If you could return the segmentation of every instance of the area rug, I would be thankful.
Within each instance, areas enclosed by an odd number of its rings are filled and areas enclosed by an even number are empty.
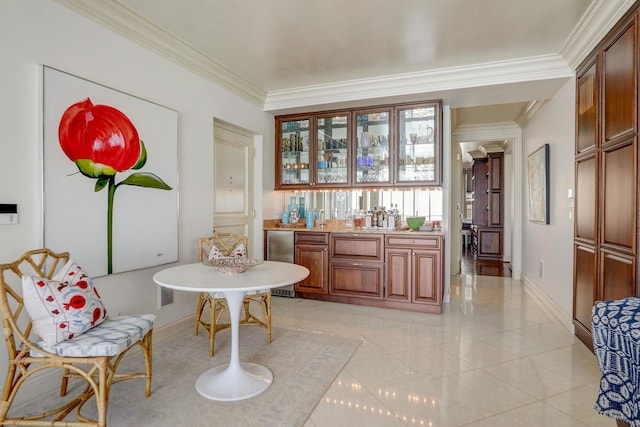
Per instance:
[[[219,332],[216,336],[215,357],[208,357],[208,337],[202,332],[197,336],[186,333],[154,346],[152,392],[149,398],[144,397],[144,380],[132,380],[112,385],[107,420],[107,425],[111,427],[206,426],[240,426],[289,427],[302,426],[337,375],[360,345],[360,341],[322,334],[283,328],[273,328],[271,345],[266,344],[266,330],[255,327],[243,327],[240,331],[240,360],[267,366],[274,374],[273,384],[263,393],[252,398],[235,402],[217,402],[201,397],[195,389],[195,383],[199,375],[208,369],[228,362],[230,357],[230,330]],[[141,356],[137,355],[122,361],[119,371],[142,368]],[[53,395],[28,406],[33,410],[52,403],[59,398]],[[95,417],[95,404],[91,399],[82,411],[85,416]]]

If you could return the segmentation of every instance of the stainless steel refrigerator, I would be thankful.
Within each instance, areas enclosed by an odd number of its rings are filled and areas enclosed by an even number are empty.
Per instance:
[[[267,260],[274,261],[278,261],[292,263],[294,262],[294,230],[267,230]],[[278,296],[295,298],[295,292],[294,285],[288,285],[286,286],[272,289],[272,295]]]

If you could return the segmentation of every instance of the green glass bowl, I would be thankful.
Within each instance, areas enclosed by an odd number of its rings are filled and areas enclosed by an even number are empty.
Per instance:
[[[419,216],[421,217],[408,217],[406,218],[406,222],[408,227],[413,230],[417,230],[423,225],[425,221],[425,217],[423,216]]]

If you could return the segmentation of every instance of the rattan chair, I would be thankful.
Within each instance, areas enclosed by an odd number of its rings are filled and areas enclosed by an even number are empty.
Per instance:
[[[74,426],[85,425],[102,427],[106,425],[110,389],[113,384],[125,380],[137,378],[144,379],[146,387],[145,396],[150,397],[152,369],[152,336],[154,315],[125,316],[108,317],[101,323],[79,336],[52,345],[46,343],[32,331],[32,320],[28,315],[22,295],[21,282],[23,276],[34,276],[50,279],[69,261],[69,253],[55,253],[46,248],[27,252],[13,262],[0,265],[0,312],[8,357],[8,369],[0,403],[0,425],[27,425]],[[61,396],[66,396],[69,380],[81,381],[79,394],[64,399],[65,403],[61,406],[36,415],[17,415],[10,411],[19,390],[34,375],[51,369],[60,371],[62,375]],[[115,373],[124,355],[137,346],[141,348],[144,361],[144,372]],[[82,406],[94,395],[97,407],[97,420],[89,419],[81,414]],[[75,410],[76,421],[68,419]]]
[[[223,293],[217,293],[199,292],[196,310],[196,318],[194,332],[197,336],[200,325],[210,337],[210,356],[214,355],[215,334],[219,331],[230,327],[229,321],[221,322],[222,315],[228,311],[227,303]],[[264,291],[255,291],[247,293],[244,300],[244,314],[240,320],[240,325],[250,325],[261,326],[267,330],[267,342],[271,344],[271,293],[269,289]],[[232,254],[241,243],[247,248],[247,237],[234,234],[219,232],[207,238],[200,238],[198,242],[200,262],[206,262],[214,246],[225,256]],[[254,315],[250,310],[255,307],[262,311],[262,317]],[[203,320],[203,314],[207,305],[209,305],[209,320]]]

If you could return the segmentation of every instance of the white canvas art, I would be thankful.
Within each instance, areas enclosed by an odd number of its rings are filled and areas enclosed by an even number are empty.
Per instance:
[[[178,261],[177,112],[162,106],[49,67],[43,67],[43,179],[44,245],[56,251],[67,251],[91,276],[95,277],[165,264]]]

